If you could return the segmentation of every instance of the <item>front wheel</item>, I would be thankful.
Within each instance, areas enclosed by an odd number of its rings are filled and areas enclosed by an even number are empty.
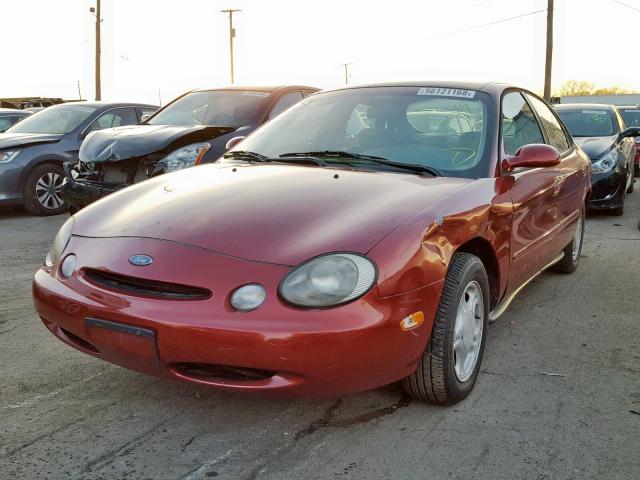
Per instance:
[[[27,177],[23,192],[25,209],[30,213],[34,215],[53,215],[62,213],[67,210],[67,205],[60,195],[64,174],[63,168],[56,164],[51,164],[47,163],[34,167]]]
[[[452,258],[445,280],[436,315],[431,338],[420,360],[416,371],[403,380],[403,386],[406,392],[414,398],[442,405],[451,405],[464,399],[472,390],[478,374],[484,350],[489,311],[489,287],[487,275],[483,264],[478,257],[467,253],[455,253]]]

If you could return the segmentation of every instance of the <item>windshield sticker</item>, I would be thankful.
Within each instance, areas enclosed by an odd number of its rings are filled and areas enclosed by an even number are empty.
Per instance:
[[[454,97],[461,98],[473,98],[476,92],[472,90],[457,89],[449,88],[427,87],[418,89],[417,95],[436,96]]]
[[[605,115],[609,114],[608,113],[608,111],[604,110],[582,110],[582,113],[585,114]]]
[[[250,91],[246,91],[242,93],[242,95],[247,96],[266,97],[270,94],[268,92]]]

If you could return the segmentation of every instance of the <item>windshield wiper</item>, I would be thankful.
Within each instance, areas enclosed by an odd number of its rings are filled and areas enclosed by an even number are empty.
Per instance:
[[[269,161],[268,157],[264,155],[255,152],[243,150],[232,151],[226,152],[223,156],[223,158],[229,158],[250,161]]]
[[[422,165],[397,162],[381,157],[342,151],[337,151],[327,150],[325,151],[296,152],[280,155],[280,157],[307,157],[311,156],[322,157],[338,157],[358,159],[393,167],[418,173],[427,173],[433,176],[442,176],[441,172],[434,168]]]
[[[223,158],[229,158],[248,161],[249,162],[269,162],[292,163],[310,162],[320,166],[325,166],[328,164],[320,159],[310,155],[296,155],[290,156],[281,154],[279,158],[271,158],[256,152],[241,150],[227,152],[223,156]]]

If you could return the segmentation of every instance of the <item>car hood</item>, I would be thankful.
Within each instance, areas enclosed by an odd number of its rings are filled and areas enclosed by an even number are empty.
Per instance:
[[[576,144],[582,148],[592,161],[596,161],[605,153],[612,149],[617,140],[617,136],[594,137],[574,137]]]
[[[117,192],[77,213],[74,235],[93,237],[146,237],[173,241],[193,245],[243,259],[286,265],[294,265],[320,254],[333,251],[367,252],[385,236],[415,213],[472,181],[467,179],[422,177],[418,175],[332,169],[297,165],[231,165],[224,163],[205,165],[157,177]]]
[[[169,152],[181,147],[192,143],[210,140],[235,131],[235,127],[199,126],[142,125],[134,125],[100,130],[93,132],[87,136],[80,149],[79,156],[80,160],[86,162],[113,162],[147,155],[155,153]]]
[[[24,133],[2,133],[0,136],[0,149],[5,149],[17,147],[26,147],[37,144],[58,142],[63,136],[62,134],[46,134]]]

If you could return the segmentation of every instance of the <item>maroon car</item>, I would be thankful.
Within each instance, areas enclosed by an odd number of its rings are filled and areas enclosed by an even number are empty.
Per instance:
[[[528,91],[502,84],[440,83],[401,83],[346,88],[312,95],[251,134],[216,163],[168,174],[131,186],[93,204],[69,219],[60,229],[44,265],[35,274],[33,290],[36,308],[47,328],[61,340],[86,353],[140,372],[238,391],[310,395],[336,395],[372,388],[399,380],[413,397],[447,405],[465,398],[474,386],[483,356],[488,322],[501,316],[518,291],[549,266],[564,274],[574,272],[580,260],[585,210],[590,194],[590,162],[546,103]]]

